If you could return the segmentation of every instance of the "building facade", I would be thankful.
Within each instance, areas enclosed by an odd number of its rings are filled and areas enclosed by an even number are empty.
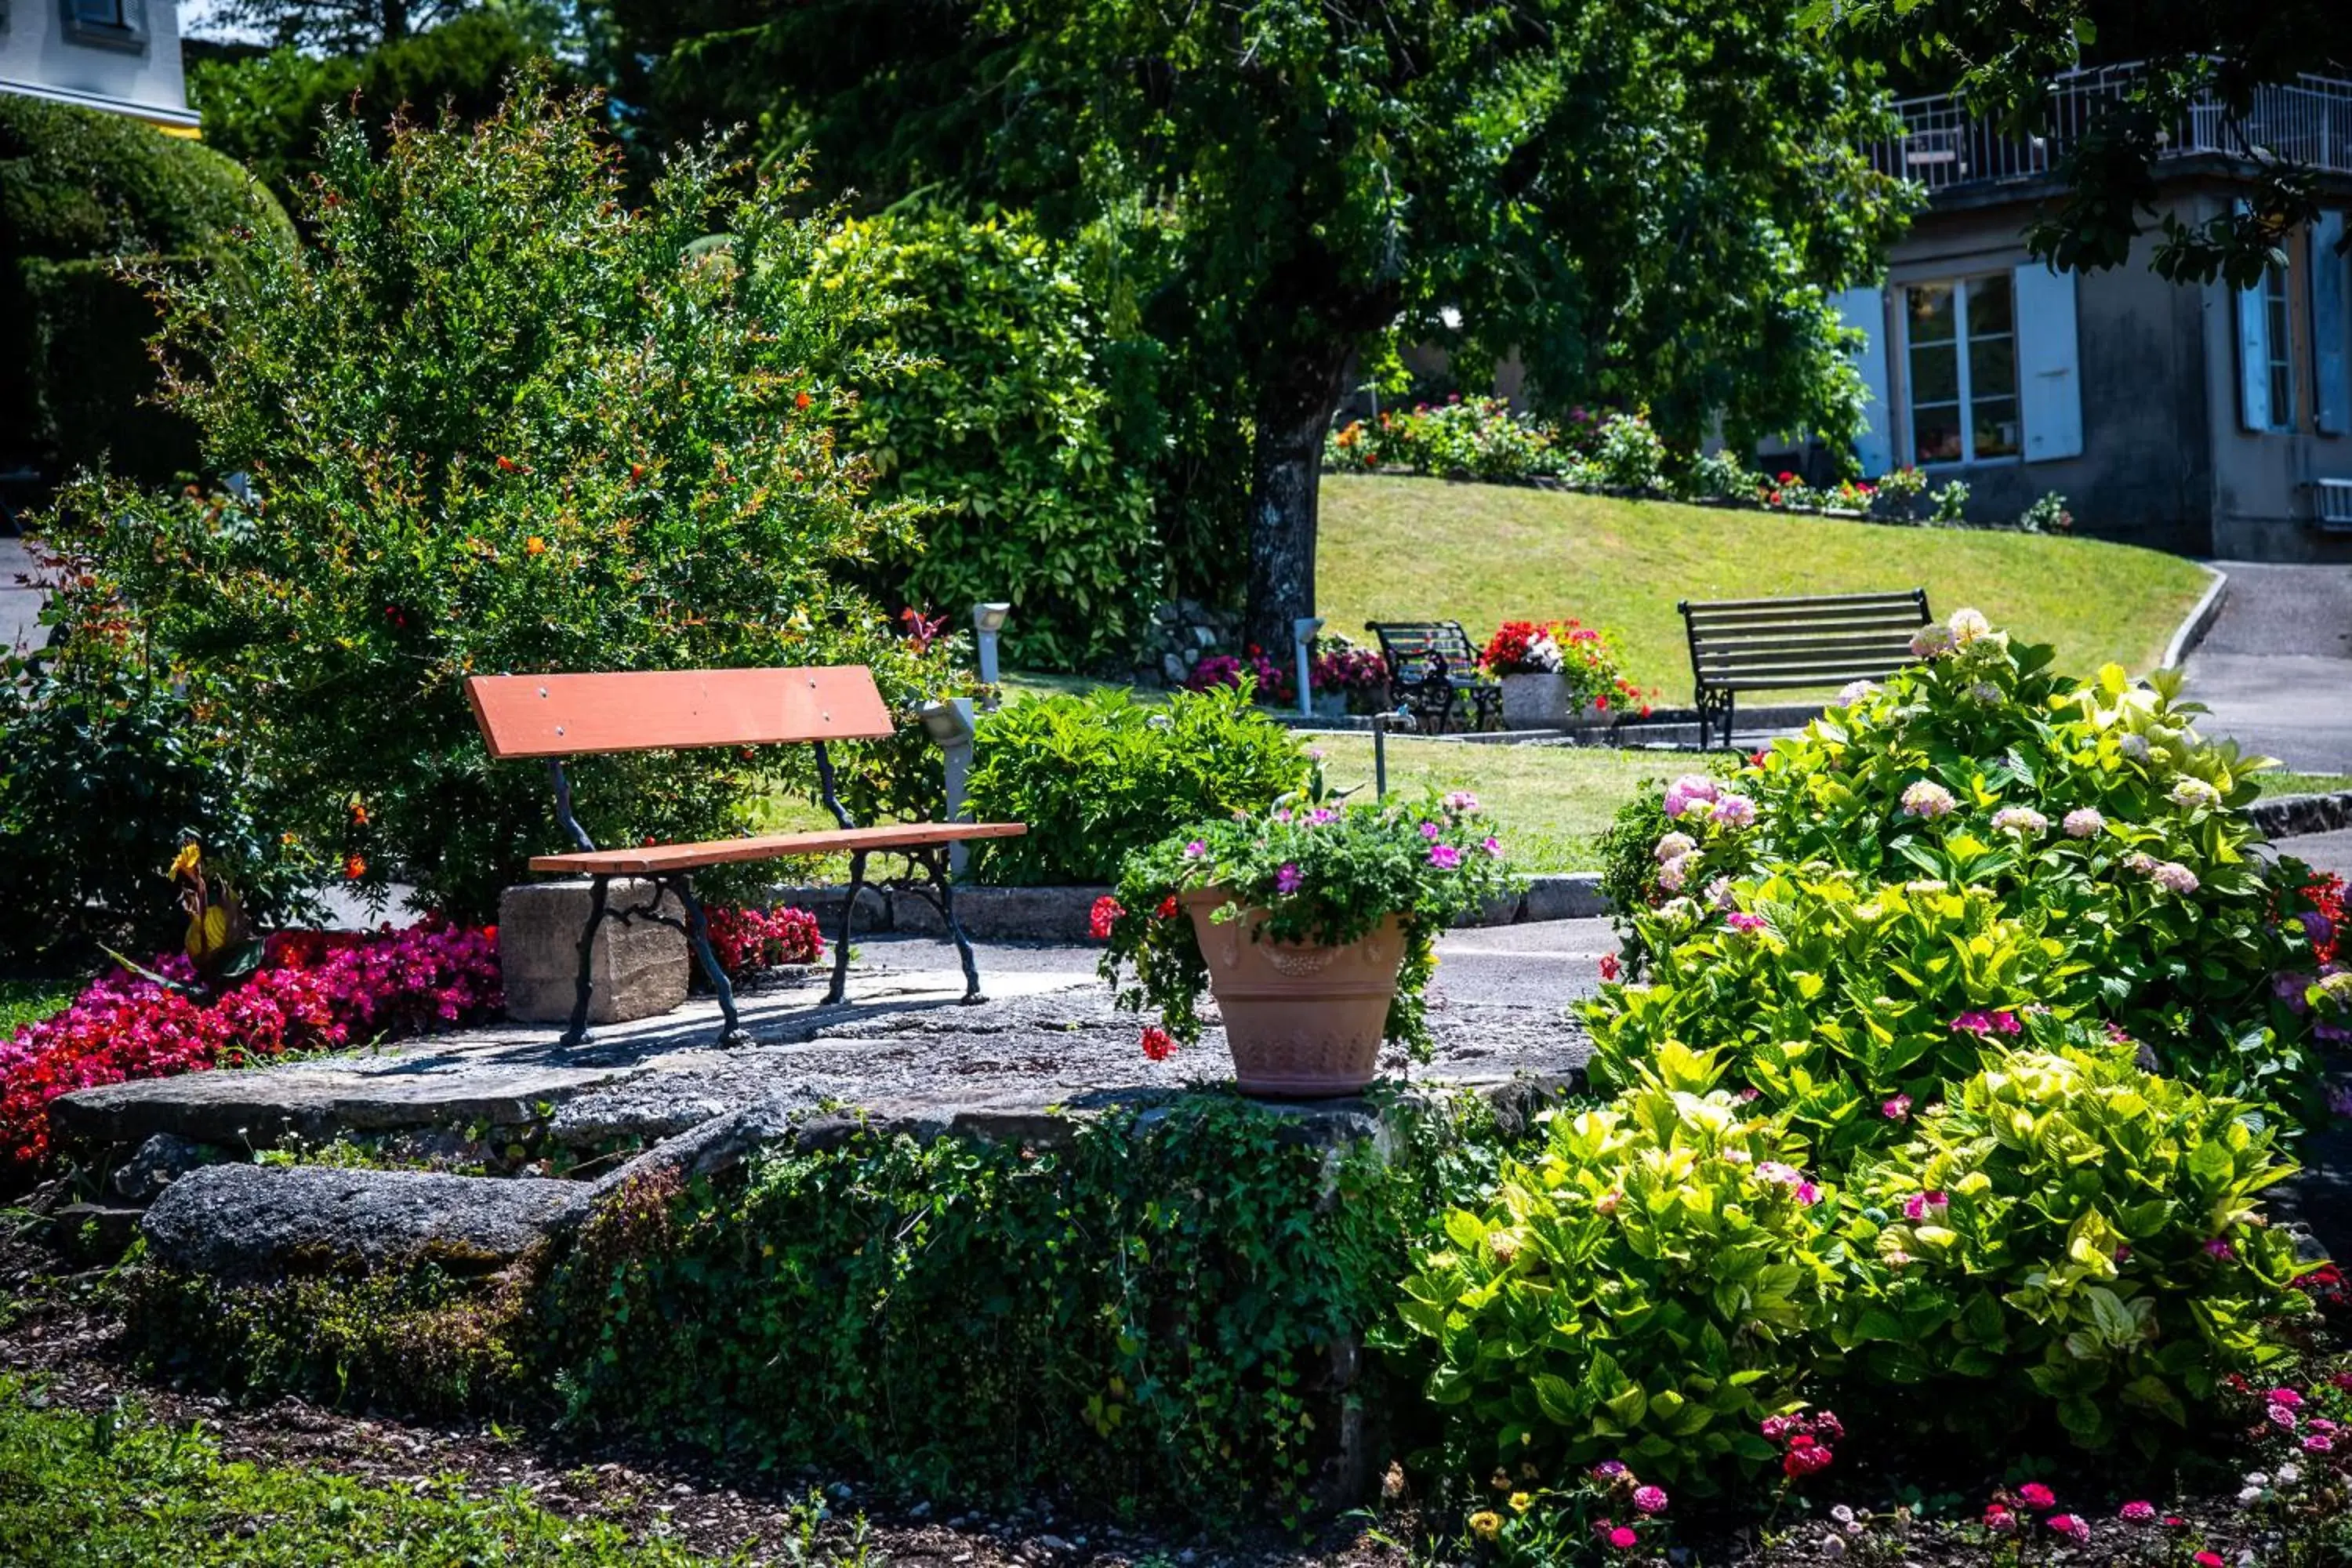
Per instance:
[[[2044,492],[2064,493],[2080,531],[2167,549],[2254,561],[2352,560],[2352,258],[2343,244],[2352,206],[2352,84],[2314,78],[2263,90],[2242,121],[2204,104],[2169,134],[2158,166],[2158,213],[2193,226],[2244,207],[2258,155],[2278,154],[2319,171],[2325,212],[2254,289],[2168,282],[2147,268],[2153,238],[2144,236],[2126,267],[2078,275],[2053,272],[2026,254],[2025,227],[2062,194],[2058,172],[2070,135],[2129,81],[2129,67],[2074,74],[2054,85],[2051,133],[2027,142],[2006,138],[1941,97],[1902,102],[1906,133],[1871,150],[1880,169],[1924,184],[1931,201],[1891,254],[1885,287],[1850,291],[1839,300],[1843,316],[1870,339],[1860,362],[1873,397],[1861,454],[1866,473],[1906,465],[1969,484],[1972,515],[2012,518]]]
[[[136,117],[173,133],[195,135],[199,119],[186,106],[176,7],[173,0],[0,0],[0,93],[20,94]]]

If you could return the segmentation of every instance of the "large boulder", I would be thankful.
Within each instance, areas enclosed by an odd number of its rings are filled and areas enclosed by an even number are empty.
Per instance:
[[[430,1262],[456,1273],[484,1274],[501,1269],[541,1240],[574,1226],[586,1211],[591,1191],[583,1184],[537,1178],[499,1179],[320,1166],[269,1167],[227,1163],[193,1171],[167,1187],[141,1223],[153,1258],[171,1268],[225,1279],[266,1279],[352,1262],[379,1266]]]

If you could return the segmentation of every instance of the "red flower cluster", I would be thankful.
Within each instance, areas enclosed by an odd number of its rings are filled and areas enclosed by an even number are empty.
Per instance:
[[[1089,912],[1089,935],[1095,941],[1108,941],[1112,936],[1117,921],[1127,912],[1114,897],[1104,895],[1094,901]]]
[[[1175,1054],[1178,1047],[1177,1041],[1166,1029],[1157,1026],[1148,1026],[1141,1031],[1140,1043],[1142,1051],[1147,1059],[1155,1062],[1164,1061]]]
[[[816,916],[807,910],[782,906],[767,911],[748,908],[713,907],[706,910],[713,952],[722,970],[732,979],[745,973],[783,964],[807,964],[822,962],[824,945]]]
[[[495,928],[467,930],[430,921],[404,931],[370,933],[287,932],[270,938],[260,969],[216,997],[202,1001],[116,969],[91,984],[61,1015],[21,1028],[0,1047],[0,1171],[23,1174],[42,1163],[48,1152],[48,1102],[63,1093],[116,1082],[242,1064],[291,1051],[321,1049],[451,1027],[486,1016],[503,1005]],[[156,961],[155,972],[184,984],[195,978],[186,958],[174,953]]]
[[[2336,963],[2341,958],[2344,926],[2347,917],[2346,887],[2341,877],[2332,873],[2319,873],[2300,890],[2318,921],[2304,922],[2313,943],[2315,962],[2322,965]]]
[[[1254,679],[1257,700],[1280,706],[1296,700],[1295,680],[1291,673],[1253,644],[1242,658],[1220,654],[1201,658],[1184,683],[1186,689],[1196,691],[1240,686],[1244,676]]]
[[[1763,1437],[1784,1447],[1781,1464],[1784,1474],[1790,1480],[1799,1480],[1830,1468],[1835,1456],[1825,1439],[1843,1441],[1846,1434],[1835,1413],[1823,1409],[1810,1415],[1776,1415],[1766,1418],[1759,1426]]]

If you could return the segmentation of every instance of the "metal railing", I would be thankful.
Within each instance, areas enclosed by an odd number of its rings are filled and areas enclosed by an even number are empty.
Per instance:
[[[1916,182],[1931,194],[1961,184],[2042,178],[2056,173],[2067,153],[2108,103],[2126,98],[2141,68],[2131,63],[2070,73],[2053,80],[2047,114],[2039,133],[2022,138],[2004,133],[1993,121],[1975,117],[1948,94],[1901,100],[1893,106],[1906,127],[1901,134],[1865,144],[1879,173]],[[2220,99],[2209,93],[2193,101],[2163,136],[2160,158],[2216,154],[2256,160],[2279,160],[2333,173],[2352,173],[2352,82],[2304,74],[2295,83],[2258,87],[2245,116],[2232,116]]]

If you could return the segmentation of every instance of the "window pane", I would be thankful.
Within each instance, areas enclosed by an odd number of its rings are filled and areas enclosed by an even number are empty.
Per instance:
[[[2296,419],[2291,363],[2273,361],[2270,366],[2270,425],[2273,429],[2293,429]]]
[[[1955,336],[1953,296],[1950,285],[1915,286],[1906,290],[1906,307],[1908,314],[1908,341],[1914,344],[1952,342]]]
[[[1914,404],[1956,402],[1958,396],[1957,350],[1953,344],[1914,346],[1910,357],[1910,393]]]
[[[1975,321],[1972,314],[1970,323],[1969,364],[1972,398],[1980,403],[1990,398],[2013,398],[2017,393],[2014,341],[2006,336],[1986,341],[1979,339],[1973,331]]]
[[[1967,285],[1969,326],[1971,337],[2007,333],[2013,330],[2013,318],[2011,279],[2005,273],[1969,279]]]
[[[1921,463],[1955,462],[1961,459],[1963,453],[1958,409],[1955,404],[1930,407],[1915,407],[1913,418],[1915,461]]]
[[[2021,449],[2017,405],[2015,397],[1985,398],[1980,396],[1973,399],[1971,408],[1975,458],[1981,459],[2016,455]]]

